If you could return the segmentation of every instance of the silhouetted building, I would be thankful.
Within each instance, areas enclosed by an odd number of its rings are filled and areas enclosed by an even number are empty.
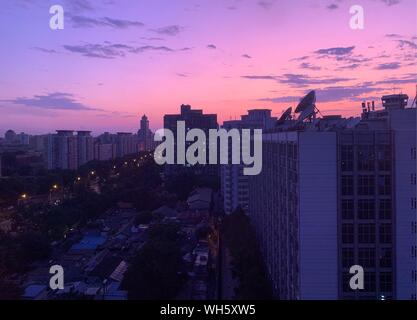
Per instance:
[[[78,158],[77,137],[73,135],[73,130],[57,130],[57,134],[50,134],[48,138],[47,159],[48,169],[52,170],[55,169],[65,169],[76,170],[78,167]]]
[[[221,187],[223,202],[223,206],[225,213],[230,213],[239,207],[247,211],[249,198],[248,189],[248,177],[243,174],[244,165],[241,164],[220,165],[221,181]],[[271,110],[265,109],[256,109],[252,110],[248,110],[248,115],[242,115],[240,120],[224,121],[222,128],[227,130],[236,129],[240,131],[243,129],[258,129],[269,130],[275,127],[277,118],[271,116]],[[231,158],[231,150],[229,147],[229,163],[232,163]]]
[[[195,128],[202,129],[208,138],[210,129],[217,129],[218,127],[216,114],[203,114],[203,111],[198,109],[192,109],[190,105],[181,105],[181,114],[165,115],[164,118],[164,129],[169,129],[173,132],[175,139],[175,160],[177,164],[177,151],[176,145],[177,137],[177,121],[185,121],[185,128],[186,132]],[[218,176],[219,172],[218,165],[196,165],[192,167],[186,164],[187,165],[175,164],[177,165],[166,165],[165,170],[165,174],[169,175],[182,173],[191,170],[197,174],[213,176]],[[206,156],[207,154],[207,164],[209,154],[207,144]],[[186,148],[193,143],[191,142],[186,142]]]
[[[154,135],[150,129],[149,128],[149,121],[145,114],[142,116],[140,123],[140,129],[139,129],[137,134],[138,138],[138,150],[141,151],[150,151],[154,149]]]
[[[250,177],[249,190],[249,215],[255,226],[275,294],[283,299],[416,299],[416,263],[417,257],[416,234],[416,108],[405,109],[405,104],[385,104],[384,110],[377,110],[369,104],[361,118],[346,119],[334,116],[308,120],[308,114],[304,113],[301,121],[288,120],[273,132],[265,133],[263,139],[263,169],[261,175]],[[351,290],[349,283],[353,275],[348,272],[353,265],[363,266],[365,273],[363,290]]]
[[[91,135],[91,131],[78,131],[77,134],[77,148],[78,162],[78,166],[81,166],[85,164],[94,159],[94,139]]]

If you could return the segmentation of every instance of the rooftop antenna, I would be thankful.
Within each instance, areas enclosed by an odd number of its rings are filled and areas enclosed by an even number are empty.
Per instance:
[[[285,122],[286,120],[290,120],[291,119],[292,107],[287,108],[282,114],[281,117],[277,120],[277,124],[281,124]]]
[[[303,122],[306,119],[315,120],[316,114],[319,113],[322,115],[320,111],[318,109],[315,104],[316,102],[316,95],[315,91],[311,91],[301,100],[297,107],[295,111],[297,113],[301,113],[297,119],[297,123]]]

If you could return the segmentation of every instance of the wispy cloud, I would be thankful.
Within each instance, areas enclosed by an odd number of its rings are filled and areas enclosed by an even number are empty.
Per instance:
[[[274,3],[274,0],[260,0],[262,1],[258,1],[258,5],[264,9],[267,10],[271,9]]]
[[[339,8],[339,6],[337,4],[333,3],[325,7],[329,10],[335,10]]]
[[[206,48],[211,49],[217,49],[216,45],[212,44],[210,44],[206,46],[208,47]]]
[[[179,33],[183,31],[183,27],[182,27],[178,25],[171,25],[169,26],[161,27],[156,29],[152,29],[150,30],[160,35],[175,36],[179,34]]]
[[[115,43],[114,44],[107,41],[103,44],[93,44],[71,45],[64,45],[63,47],[68,51],[75,53],[81,54],[83,56],[91,58],[114,59],[120,57],[124,57],[128,54],[137,54],[146,52],[150,51],[165,52],[169,53],[169,52],[190,50],[190,48],[184,48],[177,50],[164,46],[156,46],[148,45],[140,46],[136,47],[124,44]]]
[[[380,70],[392,70],[399,69],[401,66],[401,64],[397,62],[393,62],[389,63],[383,63],[378,65],[375,69]]]
[[[348,55],[352,53],[355,48],[355,46],[351,46],[349,47],[337,47],[321,49],[315,51],[316,54],[326,56],[339,56]]]
[[[367,98],[370,94],[374,94],[379,91],[383,90],[383,88],[369,86],[365,84],[361,85],[355,86],[331,86],[316,90],[317,98],[318,103],[322,103],[340,101],[346,100],[353,101],[361,101]],[[259,101],[262,101],[274,103],[297,103],[303,95],[307,93],[306,91],[298,96],[293,95],[259,99]]]
[[[73,27],[78,28],[82,28],[105,27],[109,27],[119,29],[125,29],[131,27],[143,27],[144,25],[142,22],[129,20],[119,19],[107,17],[99,18],[95,18],[83,16],[75,15],[77,16],[71,16],[71,20]]]
[[[59,52],[57,50],[44,48],[40,47],[32,47],[31,49],[45,53],[52,54],[58,54]]]
[[[22,97],[18,97],[14,99],[5,101],[9,103],[30,107],[45,109],[58,110],[65,110],[88,111],[97,111],[102,109],[90,107],[83,104],[75,100],[74,96],[69,93],[56,92],[43,95],[36,95],[31,98]]]
[[[306,69],[316,71],[321,70],[321,67],[310,64],[312,63],[305,62],[303,63],[302,63],[298,66],[302,69]]]
[[[317,85],[322,85],[331,84],[350,81],[352,79],[341,77],[311,77],[307,75],[301,74],[284,74],[280,76],[272,75],[248,75],[242,76],[242,78],[252,80],[273,80],[283,84],[286,84],[292,87],[296,87],[300,88]]]
[[[242,57],[248,59],[252,59],[252,57],[251,56],[247,54],[243,54]]]

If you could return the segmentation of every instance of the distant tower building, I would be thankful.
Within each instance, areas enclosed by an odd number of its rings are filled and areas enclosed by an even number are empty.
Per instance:
[[[21,133],[17,135],[17,143],[21,145],[29,145],[29,140],[30,136],[27,134],[23,132],[21,132]]]
[[[11,144],[16,143],[17,137],[16,133],[12,130],[8,130],[5,134],[6,145],[7,144]]]
[[[192,109],[190,105],[181,105],[181,114],[165,115],[164,118],[164,129],[170,129],[173,133],[176,142],[177,138],[177,121],[185,121],[185,130],[188,131],[194,128],[200,129],[204,131],[207,138],[209,135],[209,129],[218,129],[217,118],[217,114],[203,114],[203,111],[198,109]],[[192,170],[195,173],[200,175],[218,176],[219,172],[218,165],[197,165],[192,167],[182,164],[177,164],[173,165],[166,165],[165,170],[165,174],[169,175],[176,174],[186,171]],[[174,145],[175,159],[177,159],[176,149],[178,148]],[[191,145],[191,142],[187,142],[185,146]],[[207,149],[206,153],[208,158],[209,153]]]
[[[139,151],[150,151],[154,149],[153,134],[151,130],[149,128],[149,121],[146,115],[143,115],[140,122],[140,128],[138,131],[138,147]]]
[[[48,160],[48,169],[52,170],[55,169],[63,169],[76,170],[78,167],[78,158],[77,137],[73,135],[73,131],[69,130],[57,130],[57,134],[52,134],[48,136],[47,150]]]
[[[77,134],[78,162],[78,166],[81,166],[85,164],[94,159],[94,140],[92,136],[90,131],[78,131]]]

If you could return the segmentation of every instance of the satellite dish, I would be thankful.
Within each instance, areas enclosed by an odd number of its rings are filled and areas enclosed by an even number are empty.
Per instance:
[[[281,116],[277,122],[277,124],[281,124],[285,122],[285,121],[290,119],[292,111],[292,107],[289,107]]]
[[[302,112],[297,120],[297,124],[302,122],[306,119],[310,118],[316,114],[315,110],[315,106],[314,104],[310,104],[306,106],[306,107]]]
[[[295,111],[295,113],[300,113],[307,109],[309,106],[314,105],[315,105],[316,99],[316,95],[315,91],[312,91],[306,95],[300,102],[297,107]]]

